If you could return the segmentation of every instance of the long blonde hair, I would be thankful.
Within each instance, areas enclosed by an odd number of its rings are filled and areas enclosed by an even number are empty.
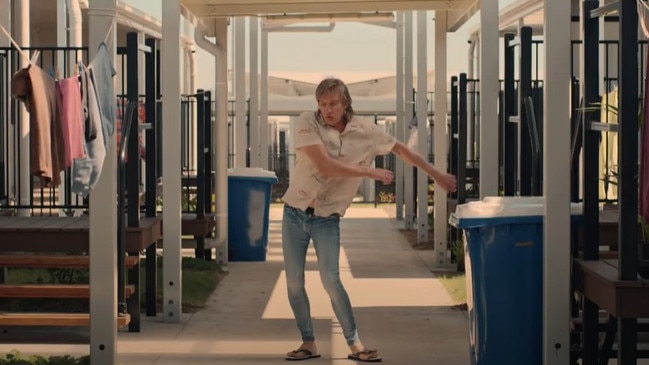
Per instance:
[[[320,82],[316,89],[315,93],[316,101],[318,101],[322,95],[327,94],[334,92],[338,92],[340,96],[341,100],[346,106],[345,111],[343,116],[345,124],[352,120],[354,113],[352,106],[352,99],[348,88],[344,82],[339,79],[335,78],[326,78]]]

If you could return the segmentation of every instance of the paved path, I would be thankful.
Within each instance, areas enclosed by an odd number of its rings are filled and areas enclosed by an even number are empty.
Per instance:
[[[398,230],[399,226],[385,209],[369,207],[353,207],[342,221],[342,239],[341,276],[351,298],[363,342],[368,346],[377,348],[387,364],[410,365],[468,365],[468,322],[466,313],[452,309],[452,301],[428,267],[424,256],[412,249]],[[286,295],[281,248],[281,206],[272,205],[267,262],[236,262],[229,265],[230,272],[208,301],[207,308],[196,313],[183,315],[180,323],[162,323],[159,318],[146,318],[141,333],[120,333],[118,347],[119,363],[127,365],[165,364],[182,365],[221,364],[228,365],[287,364],[282,355],[300,344],[299,335],[292,318]],[[309,360],[308,364],[354,364],[345,358],[349,352],[318,277],[313,249],[308,253],[307,282],[321,358]],[[88,354],[88,345],[0,345],[1,353],[16,349],[24,353],[53,354]]]

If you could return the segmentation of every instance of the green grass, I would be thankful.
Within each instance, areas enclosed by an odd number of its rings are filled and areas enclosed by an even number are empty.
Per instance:
[[[77,358],[68,355],[62,356],[56,356],[44,357],[36,355],[28,356],[24,356],[15,350],[0,357],[0,365],[90,365],[90,356],[84,356]]]
[[[182,276],[182,312],[195,312],[203,308],[209,297],[215,290],[219,281],[226,275],[220,271],[220,267],[216,262],[200,260],[186,256],[182,260],[183,271]],[[21,269],[8,269],[5,282],[9,284],[49,283],[88,283],[88,270],[64,269]],[[11,311],[40,311],[63,312],[88,312],[88,299],[36,299],[18,299],[4,300],[0,302],[0,310]],[[158,308],[162,308],[162,282],[163,276],[162,265],[163,259],[158,256],[157,293]],[[145,264],[143,259],[141,270],[141,290],[142,305],[144,305]]]
[[[188,313],[195,312],[203,308],[209,297],[215,290],[219,281],[226,275],[220,271],[220,267],[215,261],[206,261],[188,257],[182,257],[182,264],[183,269],[182,278],[182,311]],[[157,261],[158,266],[157,285],[157,299],[159,309],[162,304],[162,280],[163,260],[159,257]],[[144,283],[145,268],[144,270],[144,260],[141,272],[141,279]],[[144,291],[140,294],[144,297]]]
[[[436,275],[454,302],[454,303],[458,305],[466,303],[466,278],[464,273],[437,273]]]

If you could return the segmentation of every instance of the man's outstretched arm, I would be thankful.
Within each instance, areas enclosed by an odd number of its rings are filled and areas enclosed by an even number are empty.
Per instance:
[[[439,171],[431,164],[425,160],[422,156],[411,149],[398,140],[392,149],[392,153],[398,156],[405,162],[413,166],[415,166],[425,171],[435,182],[438,186],[447,191],[455,191],[457,187],[457,181],[455,176]]]

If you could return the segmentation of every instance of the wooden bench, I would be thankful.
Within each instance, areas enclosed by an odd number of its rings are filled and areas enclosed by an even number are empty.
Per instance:
[[[77,298],[88,299],[90,296],[90,288],[88,284],[0,284],[0,298],[56,298],[61,299],[66,298]],[[125,285],[124,290],[127,298],[135,292],[135,285]]]
[[[20,251],[43,252],[89,252],[89,216],[73,217],[41,216],[33,217],[0,217],[0,237],[4,238],[0,247],[0,252],[15,252]],[[161,217],[141,217],[139,227],[127,227],[126,232],[126,252],[138,252],[145,249],[162,238],[162,226]]]
[[[584,260],[575,258],[573,275],[575,290],[579,292],[612,315],[618,318],[649,318],[649,281],[638,277],[638,280],[618,280],[617,259]]]
[[[649,323],[644,319],[649,318],[649,280],[645,280],[638,276],[636,280],[618,280],[618,258],[601,258],[598,260],[591,260],[575,259],[573,267],[573,284],[574,290],[590,300],[606,313],[604,318],[601,311],[598,319],[597,326],[598,332],[605,334],[599,341],[599,359],[610,359],[617,357],[617,319],[637,319],[637,332],[649,332]],[[573,329],[577,331],[583,331],[583,318],[572,318]],[[649,358],[649,349],[637,347],[637,358]],[[580,356],[583,350],[578,345],[571,350],[574,350],[574,356]],[[601,255],[607,257],[612,257],[613,254]]]
[[[58,327],[75,326],[89,326],[90,322],[90,318],[89,314],[83,313],[0,313],[0,326],[54,326]],[[131,319],[130,315],[117,316],[117,324],[120,329],[130,324]]]
[[[0,267],[27,268],[73,268],[78,269],[85,268],[89,268],[89,256],[85,255],[47,255],[43,254],[33,255],[0,255]],[[125,267],[132,268],[139,264],[139,256],[125,256]]]
[[[193,213],[183,213],[182,216],[181,229],[182,235],[191,236],[204,236],[208,235],[212,232],[215,227],[216,222],[215,218],[215,214],[212,213],[206,214],[202,217],[199,218],[197,214]]]

